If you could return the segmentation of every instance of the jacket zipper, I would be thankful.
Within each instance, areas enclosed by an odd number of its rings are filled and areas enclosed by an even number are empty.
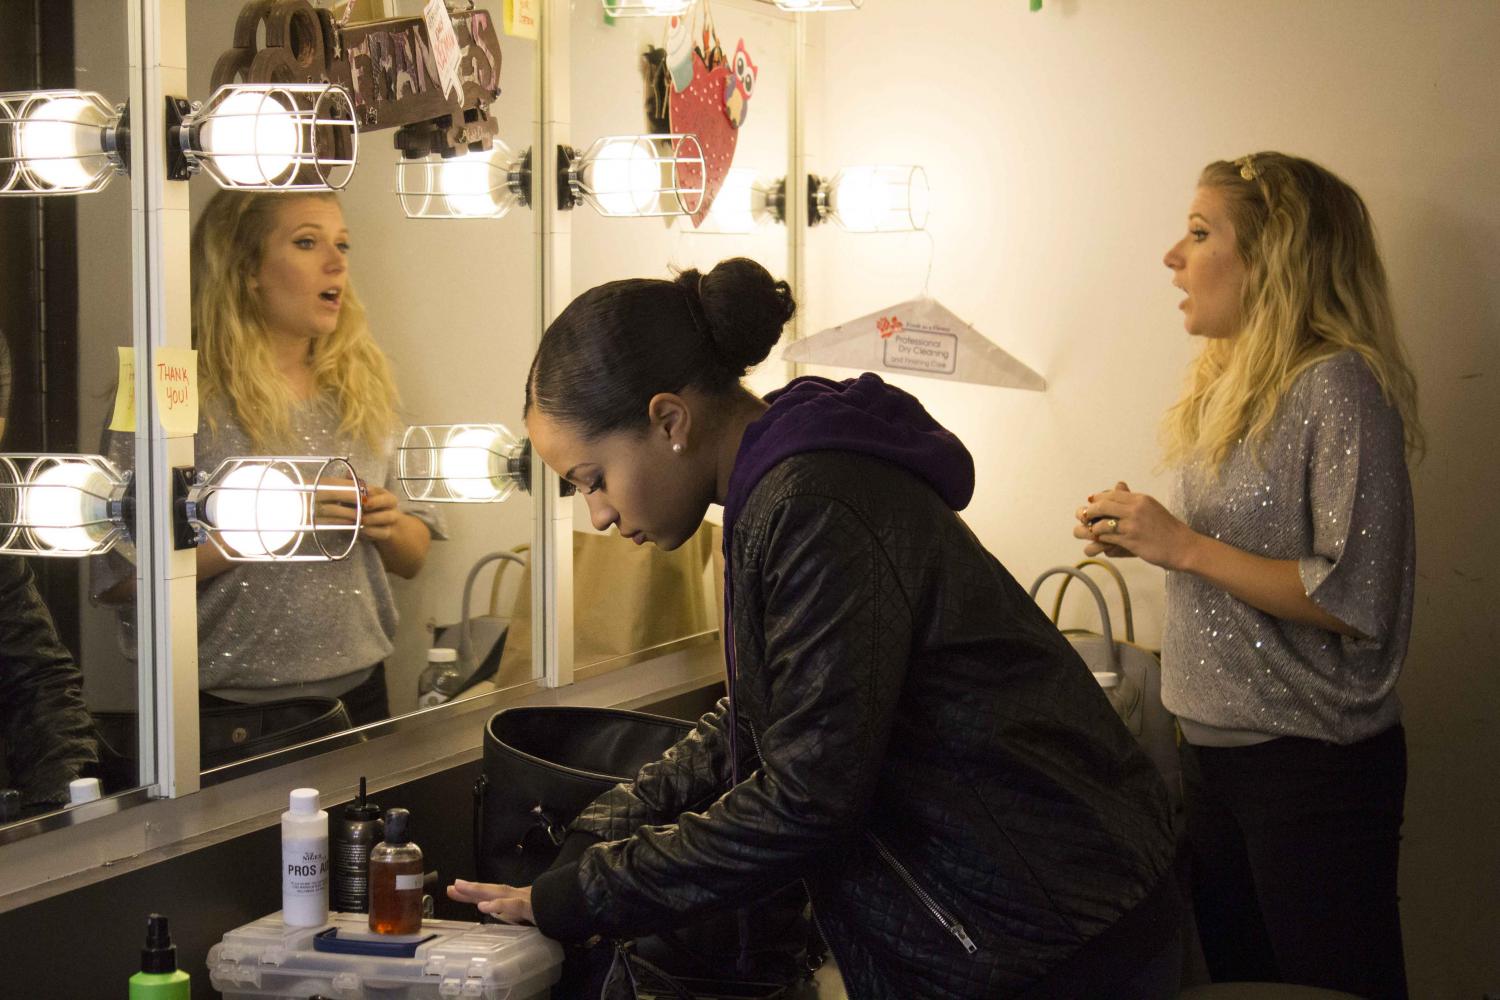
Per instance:
[[[880,856],[921,902],[932,915],[952,936],[956,938],[969,954],[977,953],[977,948],[962,925],[954,918],[919,885],[909,871],[873,833],[867,831],[866,835],[873,844]]]
[[[866,831],[866,835],[874,845],[880,856],[940,924],[946,930],[963,946],[968,954],[975,954],[978,949],[962,925],[954,918],[919,885],[909,871],[872,832]],[[757,731],[747,720],[747,724],[758,761],[764,762]],[[810,906],[814,923],[825,944],[833,952],[833,944],[823,931],[814,906]],[[810,888],[803,878],[804,890],[811,896]],[[834,958],[836,965],[839,959],[835,953]]]

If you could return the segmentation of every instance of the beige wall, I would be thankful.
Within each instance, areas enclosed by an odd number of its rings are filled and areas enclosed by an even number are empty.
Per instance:
[[[1495,726],[1500,699],[1496,601],[1500,521],[1490,510],[1500,479],[1482,441],[1500,417],[1494,382],[1500,375],[1500,76],[1500,4],[1478,0],[1432,5],[1365,0],[1206,2],[1048,0],[1037,15],[1021,0],[869,0],[863,12],[823,19],[809,142],[815,169],[874,162],[922,162],[934,186],[932,294],[1049,379],[1048,392],[1035,394],[912,379],[903,381],[972,446],[980,482],[967,520],[1021,581],[1077,555],[1069,514],[1086,493],[1125,477],[1135,488],[1162,491],[1155,431],[1192,354],[1160,256],[1181,231],[1197,171],[1207,161],[1266,148],[1324,161],[1363,192],[1377,222],[1402,327],[1420,380],[1430,455],[1413,476],[1418,509],[1419,591],[1413,639],[1402,685],[1411,761],[1401,881],[1413,997],[1471,997],[1500,988],[1500,861]],[[808,332],[917,294],[929,251],[922,236],[856,236],[818,227],[808,237]],[[1128,565],[1144,639],[1159,637],[1162,574],[1146,566]]]

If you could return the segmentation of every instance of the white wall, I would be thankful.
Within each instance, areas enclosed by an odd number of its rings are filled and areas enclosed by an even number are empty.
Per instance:
[[[814,66],[811,148],[814,168],[880,162],[924,163],[934,186],[932,293],[1050,381],[1045,394],[899,379],[973,448],[979,469],[978,492],[965,518],[1021,581],[1080,554],[1069,532],[1071,513],[1087,493],[1125,477],[1134,488],[1163,491],[1156,432],[1192,354],[1160,256],[1180,234],[1198,170],[1210,160],[1274,148],[1323,161],[1362,191],[1377,223],[1402,329],[1415,362],[1431,451],[1413,475],[1418,508],[1419,590],[1413,640],[1402,685],[1411,761],[1402,873],[1403,908],[1413,997],[1474,997],[1500,988],[1500,855],[1493,835],[1500,817],[1492,731],[1500,702],[1495,601],[1500,521],[1488,512],[1500,480],[1479,441],[1500,418],[1493,382],[1500,373],[1500,73],[1500,4],[1478,0],[1433,5],[1367,0],[1208,2],[1050,0],[1034,15],[1021,0],[869,0],[863,12],[821,19],[822,57]],[[810,280],[803,292],[809,333],[920,291],[928,247],[924,236],[856,236],[819,226],[808,237]],[[1144,640],[1155,644],[1160,633],[1161,573],[1143,565],[1126,565]]]

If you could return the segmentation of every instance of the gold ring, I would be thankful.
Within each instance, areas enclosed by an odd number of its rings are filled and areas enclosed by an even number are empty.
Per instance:
[[[1118,530],[1119,524],[1119,520],[1115,518],[1111,518],[1108,523],[1110,532],[1115,534]]]

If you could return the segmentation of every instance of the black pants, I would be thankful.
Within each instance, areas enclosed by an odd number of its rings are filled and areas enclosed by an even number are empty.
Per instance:
[[[1406,776],[1405,732],[1399,724],[1374,737],[1346,746],[1299,738],[1282,738],[1244,748],[1181,747],[1195,916],[1212,980],[1282,982],[1341,990],[1374,1000],[1407,997],[1397,891],[1397,866]]]
[[[390,718],[384,661],[376,665],[371,675],[357,686],[343,693],[340,698],[349,714],[353,726],[359,726]]]
[[[356,727],[390,718],[384,662],[376,664],[369,678],[339,696],[350,718],[352,725]],[[239,704],[206,692],[200,692],[200,707],[215,707]]]

